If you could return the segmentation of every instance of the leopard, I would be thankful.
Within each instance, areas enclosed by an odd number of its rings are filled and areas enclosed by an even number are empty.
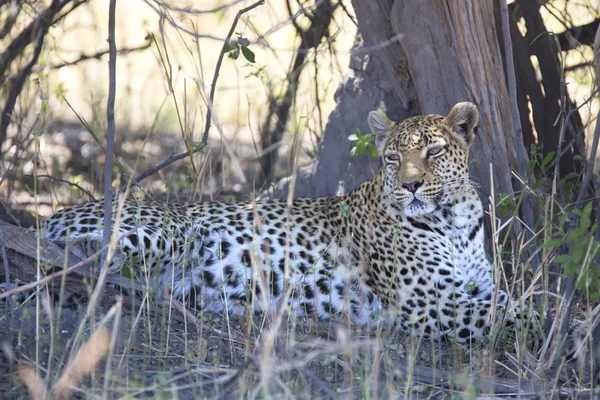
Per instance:
[[[313,317],[326,320],[349,318],[356,324],[367,324],[380,320],[390,321],[408,334],[434,339],[448,337],[463,343],[485,338],[497,312],[510,310],[511,298],[493,281],[493,266],[486,256],[483,204],[469,176],[469,152],[475,138],[479,115],[476,106],[467,101],[455,105],[446,116],[431,114],[409,117],[397,123],[389,119],[384,105],[369,113],[367,121],[382,164],[379,172],[346,195],[316,198],[256,199],[241,202],[209,201],[176,204],[135,197],[112,200],[114,229],[117,234],[118,251],[108,267],[114,274],[130,263],[143,268],[163,290],[162,298],[181,299],[189,309],[243,316],[246,312],[277,312],[284,309],[299,317]],[[45,225],[45,239],[89,256],[96,249],[103,235],[104,199],[57,211]],[[505,312],[512,322],[521,320],[521,312]]]

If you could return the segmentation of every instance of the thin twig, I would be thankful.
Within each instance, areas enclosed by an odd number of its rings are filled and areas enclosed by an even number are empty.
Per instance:
[[[284,95],[279,99],[275,98],[270,102],[269,111],[264,121],[261,136],[261,144],[264,149],[278,143],[282,140],[292,106],[296,99],[299,86],[299,80],[303,70],[308,50],[317,49],[323,39],[329,38],[329,29],[336,7],[330,0],[322,0],[314,11],[314,15],[311,19],[311,24],[307,29],[303,29],[292,19],[297,34],[302,39],[300,45],[287,74],[287,87]],[[273,177],[273,168],[278,158],[277,147],[273,152],[267,153],[261,160],[261,168],[263,175],[264,183],[269,183]],[[288,11],[292,17],[291,4],[287,0]]]
[[[108,246],[110,242],[112,234],[112,193],[112,175],[114,148],[115,124],[114,110],[116,93],[116,63],[117,51],[115,39],[116,0],[110,0],[109,7],[108,33],[109,55],[109,87],[107,105],[107,122],[106,153],[104,169],[104,211],[102,245],[103,248]],[[102,296],[105,273],[101,273],[98,284],[97,293],[97,304],[100,304]],[[101,262],[101,268],[107,271],[112,252],[108,250],[108,254],[103,252]]]
[[[32,175],[24,175],[24,177],[39,178],[47,178],[57,182],[60,182],[76,188],[76,189],[80,190],[86,194],[92,201],[96,200],[92,193],[87,190],[76,183],[63,179],[54,177],[50,175],[43,174],[41,175],[36,175],[35,177]]]
[[[195,9],[191,7],[176,7],[168,3],[156,0],[144,0],[144,2],[149,3],[149,1],[153,1],[155,3],[160,7],[171,11],[184,13],[190,15],[212,14],[221,11],[225,10],[245,0],[233,0],[232,2],[205,10],[201,10]]]
[[[88,55],[83,54],[75,60],[59,64],[55,64],[49,67],[51,69],[58,69],[69,66],[72,66],[84,61],[92,59],[99,59],[105,55],[109,53],[110,50],[103,50],[105,51],[100,51],[94,54]],[[147,49],[151,46],[152,42],[148,39],[146,44],[135,47],[127,48],[123,48],[118,50],[118,54],[123,55]]]
[[[171,164],[176,161],[180,160],[189,156],[203,149],[203,147],[199,146],[192,150],[192,152],[188,151],[172,155],[142,173],[141,173],[132,179],[132,182],[136,184],[140,182],[144,179]],[[122,186],[120,189],[121,192],[125,192],[129,184],[129,183]]]
[[[227,36],[223,44],[216,66],[209,97],[209,101],[207,105],[207,113],[205,130],[202,139],[202,143],[207,143],[209,130],[211,125],[212,113],[212,109],[216,87],[221,66],[225,53],[225,46],[229,44],[231,37],[235,30],[237,24],[242,15],[250,11],[259,6],[264,4],[265,0],[260,0],[251,5],[238,11]]]

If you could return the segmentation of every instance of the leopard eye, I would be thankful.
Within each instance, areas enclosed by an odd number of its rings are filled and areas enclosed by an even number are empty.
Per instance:
[[[444,147],[434,147],[430,149],[429,149],[427,153],[428,158],[429,157],[433,157],[441,155],[444,151]]]
[[[400,159],[400,158],[399,154],[390,154],[385,157],[385,158],[387,162],[391,162],[395,163],[399,161]]]

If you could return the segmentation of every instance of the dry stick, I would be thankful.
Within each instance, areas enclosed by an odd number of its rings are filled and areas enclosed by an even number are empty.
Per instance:
[[[109,7],[108,35],[109,53],[109,88],[107,106],[107,134],[106,153],[104,171],[104,211],[102,245],[103,248],[107,247],[110,242],[112,231],[112,176],[114,145],[115,128],[114,111],[116,92],[116,62],[117,52],[115,38],[116,0],[110,0]],[[97,305],[101,302],[106,273],[101,273],[97,284],[98,288]],[[109,251],[108,254],[103,251],[101,261],[101,269],[107,269],[113,252]]]
[[[44,174],[40,175],[36,175],[35,177],[32,175],[25,174],[24,177],[41,178],[47,178],[52,180],[56,182],[60,182],[68,185],[80,190],[88,196],[92,201],[96,200],[92,193],[82,187],[76,183],[63,179],[54,177],[53,176]]]
[[[207,107],[207,113],[205,130],[202,139],[202,143],[207,143],[208,135],[211,124],[212,110],[216,86],[222,62],[225,54],[224,52],[225,46],[229,44],[232,35],[238,22],[242,15],[250,11],[259,6],[264,4],[265,0],[260,0],[251,5],[238,11],[227,36],[223,44],[217,63],[209,97],[209,103]]]
[[[172,155],[157,164],[144,172],[138,175],[131,180],[135,183],[138,183],[144,179],[160,170],[165,167],[176,161],[187,157],[199,151],[204,147],[198,145],[192,152],[188,151]],[[120,188],[120,192],[125,192],[129,184],[129,183]]]
[[[45,284],[55,279],[60,278],[64,275],[68,274],[75,270],[84,266],[95,259],[99,256],[101,252],[105,251],[108,247],[102,248],[87,258],[63,270],[58,271],[33,282],[6,291],[0,294],[0,300],[8,297],[37,287]]]
[[[72,66],[84,61],[92,59],[99,59],[110,52],[110,50],[103,50],[105,51],[100,51],[94,54],[88,55],[83,54],[75,60],[59,64],[55,64],[48,67],[51,69],[59,69],[68,66]],[[147,49],[151,46],[152,42],[148,39],[146,44],[137,47],[127,48],[122,48],[118,50],[118,54],[125,55],[130,53],[139,51]]]
[[[213,14],[217,12],[225,10],[245,0],[233,0],[232,2],[205,10],[201,10],[195,9],[191,7],[177,7],[172,5],[168,3],[157,0],[152,0],[156,4],[165,9],[176,12],[181,12],[187,14],[197,15],[204,14]],[[145,0],[143,0],[147,3],[151,0]]]
[[[171,26],[177,30],[185,33],[195,39],[207,39],[216,41],[223,42],[223,38],[217,37],[213,35],[205,34],[198,34],[197,31],[193,31],[189,29],[184,26],[177,23],[168,12],[166,12],[160,7],[154,5],[148,0],[144,0],[144,2],[161,18],[161,24],[163,20],[168,22]]]

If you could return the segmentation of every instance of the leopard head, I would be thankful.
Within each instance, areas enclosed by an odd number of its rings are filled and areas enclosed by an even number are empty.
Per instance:
[[[474,138],[478,119],[478,111],[472,103],[463,102],[455,105],[446,117],[438,115],[425,115],[408,118],[400,122],[393,122],[387,116],[383,106],[369,114],[368,121],[374,136],[376,145],[383,162],[382,171],[382,195],[384,208],[391,213],[415,217],[431,213],[443,206],[452,203],[457,196],[469,188],[468,153]]]

